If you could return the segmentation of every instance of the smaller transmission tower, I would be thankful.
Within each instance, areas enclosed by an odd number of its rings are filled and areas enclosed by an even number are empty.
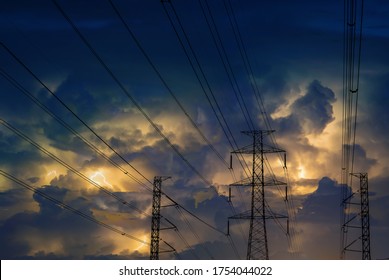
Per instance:
[[[252,137],[253,141],[252,144],[233,152],[233,153],[246,154],[252,154],[252,176],[238,182],[231,184],[231,186],[247,186],[251,187],[251,209],[243,213],[231,217],[228,219],[248,219],[250,223],[248,244],[247,253],[247,259],[264,260],[269,258],[267,237],[266,220],[268,219],[281,218],[287,218],[287,216],[274,214],[268,215],[266,210],[265,191],[265,186],[286,185],[285,183],[277,180],[273,177],[265,176],[264,164],[265,158],[265,154],[270,153],[283,153],[286,151],[264,144],[264,136],[268,135],[274,132],[273,130],[255,130],[251,131],[243,131],[242,133]]]
[[[360,173],[355,175],[360,178],[360,185],[361,207],[361,224],[362,232],[361,236],[362,244],[362,260],[371,260],[370,247],[370,231],[369,210],[369,206],[368,183],[368,173]]]
[[[362,260],[371,260],[370,245],[370,232],[369,209],[368,179],[368,173],[352,173],[351,175],[359,178],[360,186],[359,190],[360,198],[360,212],[356,213],[350,213],[352,205],[359,205],[359,203],[353,203],[352,200],[356,193],[352,193],[343,203],[345,214],[345,221],[342,228],[345,236],[344,241],[344,247],[342,253],[342,258],[345,258],[346,252],[356,252],[362,254]],[[357,229],[361,230],[359,234],[355,237],[349,241],[347,237],[349,236],[354,237],[351,235],[353,229]],[[358,216],[360,217],[360,224],[357,224],[353,221],[356,221]],[[358,243],[361,247],[357,247]]]
[[[150,256],[150,260],[159,260],[159,246],[160,236],[159,238],[160,230],[160,226],[161,216],[160,212],[162,191],[161,190],[162,186],[162,182],[170,178],[165,176],[154,176],[153,190],[152,211],[151,227]]]

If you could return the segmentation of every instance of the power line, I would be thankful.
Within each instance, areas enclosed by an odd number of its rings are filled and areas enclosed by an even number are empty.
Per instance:
[[[356,193],[353,189],[353,180],[355,157],[358,107],[360,72],[362,45],[363,38],[362,31],[364,12],[364,0],[354,0],[350,1],[344,1],[344,38],[343,61],[343,99],[342,122],[342,144],[341,175],[342,192],[341,190],[341,236],[340,236],[341,250],[340,259],[346,258],[346,251],[352,251],[348,248],[356,241],[348,242],[348,230],[356,227],[351,223],[354,219],[351,212],[351,208],[354,203],[352,201]],[[357,5],[360,1],[360,6]]]
[[[163,77],[161,73],[151,59],[132,30],[131,29],[128,24],[124,19],[119,10],[113,2],[112,0],[108,0],[108,1],[124,26],[127,31],[139,49],[162,83],[174,100],[183,112],[189,121],[212,151],[213,151],[226,167],[228,168],[229,166],[225,159],[223,157],[216,149],[214,146],[207,138],[198,126],[185,109],[177,97],[169,86],[166,81]]]
[[[183,213],[184,212],[188,214],[209,228],[215,230],[213,231],[219,232],[223,236],[227,237],[231,247],[233,248],[235,254],[239,259],[239,253],[238,255],[236,247],[233,241],[229,236],[229,235],[219,229],[207,222],[202,219],[189,210],[185,207],[175,202],[174,199],[173,199],[165,193],[164,194],[170,201],[174,203],[176,207],[183,216]],[[191,231],[196,235],[195,231],[191,226]],[[185,216],[182,217],[187,221],[185,217]],[[190,223],[188,226],[190,227]]]
[[[201,65],[187,33],[171,1],[162,1],[165,12],[183,50],[194,73],[216,117],[232,149],[234,149],[234,146],[231,141],[221,121],[223,120],[232,139],[232,140],[237,148],[237,145],[235,139],[220,107],[215,96],[205,73]],[[180,29],[189,48],[190,52],[186,48],[183,40],[180,35],[166,6],[164,3],[169,3],[172,9],[174,17],[178,23]],[[218,111],[221,117],[221,119],[218,115],[214,106],[207,92],[206,88],[207,88],[212,97]],[[239,157],[237,154],[238,161],[247,175],[247,170],[244,169],[242,162]],[[232,203],[228,203],[232,210],[235,215],[236,211]],[[231,167],[231,174],[235,180],[235,177],[233,169]],[[206,89],[201,79],[201,76],[205,82]],[[243,163],[245,163],[247,168],[248,168],[247,164],[242,156]],[[191,54],[194,59],[195,62],[192,61]],[[241,106],[240,106],[244,115],[245,116],[244,112]],[[196,65],[198,69],[200,73],[196,70]],[[237,103],[241,104],[240,103],[239,98]],[[240,194],[241,196],[240,190],[238,190]]]
[[[228,59],[228,56],[225,49],[219,32],[212,13],[209,6],[207,2],[206,2],[205,8],[201,1],[199,1],[203,15],[206,21],[207,25],[220,58],[229,79],[231,85],[234,90],[233,83],[230,75],[228,70],[229,68],[233,74],[232,69]],[[212,94],[214,99],[223,118],[225,122],[229,132],[235,145],[230,142],[231,149],[234,150],[238,149],[238,146],[232,133],[227,121],[226,121],[220,108],[208,84],[209,89]],[[235,154],[243,171],[245,172],[246,176],[250,176],[251,171],[245,160],[243,156],[238,154]],[[241,111],[245,117],[244,111],[236,94],[236,91],[234,91],[240,105]],[[238,187],[238,192],[241,199],[243,202],[241,191]],[[210,18],[209,20],[206,11],[207,10]],[[202,69],[200,64],[198,62],[200,70]],[[246,118],[246,122],[250,128],[250,126]],[[235,177],[234,175],[234,181],[237,181]],[[182,47],[184,48],[183,44],[181,43]],[[187,43],[191,46],[190,42]],[[203,72],[202,72],[205,78],[206,78]],[[190,40],[187,38],[188,42]],[[189,56],[187,55],[187,56],[189,60]],[[194,71],[196,70],[192,67]],[[229,137],[226,135],[227,139]],[[244,162],[245,168],[243,165]],[[225,58],[227,61],[226,63]]]
[[[214,258],[207,248],[201,242],[201,240],[199,236],[194,229],[191,224],[185,216],[181,208],[177,207],[176,209],[177,209],[181,216],[184,220],[188,228],[193,235],[197,240],[200,245],[203,249],[210,257],[211,259],[215,259]]]
[[[225,48],[219,32],[212,13],[208,4],[205,0],[205,6],[210,16],[210,21],[208,18],[204,7],[201,1],[202,0],[198,0],[201,7],[202,12],[206,20],[207,25],[210,31],[214,43],[216,47],[224,69],[226,73],[230,84],[235,96],[241,111],[245,119],[247,125],[249,129],[255,129],[255,127],[249,112],[241,90],[232,67]],[[211,24],[214,28],[212,30]]]
[[[191,254],[197,259],[199,260],[200,259],[193,247],[191,246],[181,233],[177,228],[177,231],[176,232],[179,237],[184,243],[186,247],[186,248],[190,249]]]
[[[186,47],[183,40],[174,24],[172,17],[167,9],[164,1],[162,1],[163,7],[170,23],[183,50],[204,94],[205,94],[207,100],[210,105],[213,112],[224,134],[232,149],[238,148],[238,146],[232,132],[230,127],[223,113],[205,73],[194,50],[190,40],[176,11],[175,11],[173,3],[169,1],[170,5],[172,8],[176,19],[183,34],[189,48],[190,54]],[[195,63],[194,63],[191,58],[190,52],[194,59]],[[238,161],[242,164],[238,156]],[[198,70],[199,71],[195,70],[197,65]],[[239,104],[241,102],[238,100]],[[202,81],[203,78],[204,84]],[[210,94],[209,96],[208,91]],[[215,104],[214,106],[213,101]]]

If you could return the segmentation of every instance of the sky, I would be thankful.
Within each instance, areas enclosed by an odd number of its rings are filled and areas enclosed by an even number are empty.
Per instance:
[[[285,188],[267,187],[265,193],[268,205],[275,213],[286,214],[289,209],[291,231],[287,239],[285,219],[267,221],[269,253],[270,259],[340,259],[340,218],[341,170],[343,41],[343,3],[339,1],[311,1],[195,0],[163,2],[154,0],[138,1],[112,0],[115,10],[108,0],[91,1],[39,0],[35,1],[13,0],[0,3],[0,119],[0,259],[149,259],[153,176],[170,176],[162,185],[162,190],[180,206],[172,205],[172,200],[162,197],[162,229],[174,225],[176,230],[161,230],[161,251],[168,249],[166,241],[178,254],[160,253],[160,259],[237,259],[246,257],[249,222],[242,220],[230,220],[230,239],[226,236],[228,218],[249,209],[251,194],[247,187],[231,187],[233,208],[228,201],[229,185],[247,177],[236,156],[232,159],[233,171],[229,169],[231,152],[253,141],[240,131],[268,129],[262,116],[266,114],[278,144],[287,153],[288,187],[288,203],[284,202]],[[389,77],[389,2],[380,0],[365,2],[354,171],[369,173],[371,252],[373,259],[389,259],[389,210],[388,141],[389,122],[388,99]],[[286,182],[282,161],[276,155],[268,154],[266,175],[272,170],[279,180]],[[264,110],[251,88],[254,81],[264,105]],[[252,75],[248,74],[242,54],[247,54]],[[68,207],[91,218],[87,220],[71,211]],[[346,258],[359,259],[361,255],[349,253]],[[253,160],[247,155],[245,160],[249,167]],[[240,32],[232,28],[235,19]],[[242,48],[234,34],[245,43]]]

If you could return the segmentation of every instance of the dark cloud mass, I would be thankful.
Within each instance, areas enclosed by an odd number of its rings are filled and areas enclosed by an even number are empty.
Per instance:
[[[292,106],[292,111],[300,121],[306,133],[318,133],[322,132],[328,123],[334,120],[333,113],[332,104],[335,100],[335,96],[334,92],[330,89],[322,86],[318,81],[313,81],[308,87],[307,92],[304,96],[295,101]]]
[[[337,224],[339,219],[340,212],[339,208],[340,198],[340,186],[334,181],[327,177],[325,177],[320,180],[316,191],[315,191],[306,198],[302,205],[302,210],[298,212],[299,218],[302,222],[307,221],[312,221],[315,223],[327,222],[333,224]]]
[[[34,251],[38,258],[51,254],[55,255],[59,252],[51,251],[50,247],[54,245],[53,242],[57,243],[56,245],[66,249],[59,254],[74,254],[73,257],[79,257],[77,254],[77,247],[81,246],[80,241],[76,246],[72,240],[75,231],[81,240],[78,241],[84,240],[85,244],[87,239],[86,234],[93,234],[97,227],[83,221],[82,218],[76,218],[71,214],[63,211],[63,209],[35,193],[32,198],[38,203],[38,212],[22,212],[9,217],[1,226],[1,243],[5,245],[1,251],[1,259],[16,259],[34,255]],[[47,186],[40,189],[42,192],[62,202],[68,190],[53,186]],[[38,244],[34,244],[34,239],[39,240]],[[82,210],[88,209],[85,204]],[[53,249],[58,250],[59,248]]]
[[[255,129],[269,129],[263,117],[265,113],[281,148],[286,150],[290,196],[294,198],[295,223],[291,221],[295,236],[289,245],[284,232],[286,221],[268,222],[270,255],[271,259],[339,259],[339,201],[342,188],[339,184],[342,134],[343,4],[338,1],[228,1],[221,0],[181,1],[113,1],[133,34],[129,34],[108,1],[57,1],[90,45],[84,43],[51,1],[5,0],[0,4],[0,171],[0,258],[5,259],[148,259],[149,245],[125,237],[78,216],[29,191],[1,174],[9,174],[83,213],[147,243],[150,238],[151,189],[154,176],[172,176],[163,183],[163,191],[202,221],[178,207],[163,195],[162,204],[162,219],[162,227],[176,226],[176,230],[163,230],[160,237],[175,248],[178,254],[161,254],[163,259],[235,259],[246,256],[249,222],[235,220],[230,223],[230,234],[237,248],[237,255],[226,235],[228,217],[250,210],[250,188],[233,188],[229,204],[229,185],[248,176],[244,166],[233,156],[233,170],[229,169],[231,151],[249,145],[252,139],[240,131],[251,130],[251,121]],[[387,258],[388,214],[389,118],[389,70],[388,2],[375,0],[365,5],[357,130],[354,171],[369,173],[370,190],[372,251],[373,258]],[[268,187],[265,192],[269,206],[276,213],[285,213],[284,188]],[[286,181],[282,160],[269,153],[265,174],[272,169],[280,181]],[[229,15],[233,9],[239,31],[230,25],[234,22]],[[3,125],[3,120],[15,127],[15,132]],[[252,156],[247,154],[245,161],[251,167]],[[16,130],[26,134],[31,140],[18,136]],[[36,143],[48,150],[46,154],[38,150]],[[244,44],[237,42],[234,34],[239,35]],[[247,55],[250,66],[241,56]],[[172,18],[174,29],[164,8]],[[257,90],[263,100],[253,93]],[[230,2],[232,9],[225,10]]]
[[[327,87],[322,86],[319,81],[315,80],[309,84],[304,95],[300,97],[291,104],[290,107],[291,112],[289,116],[275,120],[279,127],[278,132],[285,134],[292,134],[303,135],[312,133],[317,134],[322,132],[330,122],[334,120],[333,111],[333,104],[336,100],[334,92]]]

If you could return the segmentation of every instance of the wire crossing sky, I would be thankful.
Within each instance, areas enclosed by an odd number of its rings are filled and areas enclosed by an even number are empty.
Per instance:
[[[339,195],[348,188],[341,184],[340,165],[342,153],[343,28],[344,24],[343,4],[338,1],[299,1],[295,3],[244,0],[136,1],[113,0],[89,1],[14,0],[2,2],[0,12],[0,116],[1,120],[0,135],[0,238],[2,259],[148,259],[149,250],[152,183],[154,176],[169,176],[173,178],[163,183],[162,226],[174,229],[161,231],[162,246],[172,246],[177,252],[162,254],[160,258],[199,259],[237,259],[246,255],[248,224],[243,221],[230,224],[228,236],[227,218],[247,210],[250,203],[250,189],[242,187],[233,188],[230,198],[228,185],[250,176],[252,163],[250,156],[234,155],[230,166],[230,153],[251,143],[240,131],[255,129],[276,130],[266,143],[287,151],[287,162],[281,154],[266,156],[265,169],[270,178],[287,182],[288,189],[274,187],[266,189],[268,211],[291,217],[290,232],[282,219],[269,223],[269,258],[274,259],[339,259]],[[389,258],[386,237],[389,233],[387,204],[389,199],[387,168],[389,119],[388,107],[389,55],[388,2],[375,0],[364,5],[363,50],[360,57],[357,133],[353,150],[354,169],[369,172],[372,259]],[[75,212],[59,210],[58,202],[88,216],[89,220],[72,218]],[[31,190],[43,191],[55,201],[33,194]],[[130,234],[141,242],[130,241],[117,232]],[[117,230],[113,232],[92,219]]]

